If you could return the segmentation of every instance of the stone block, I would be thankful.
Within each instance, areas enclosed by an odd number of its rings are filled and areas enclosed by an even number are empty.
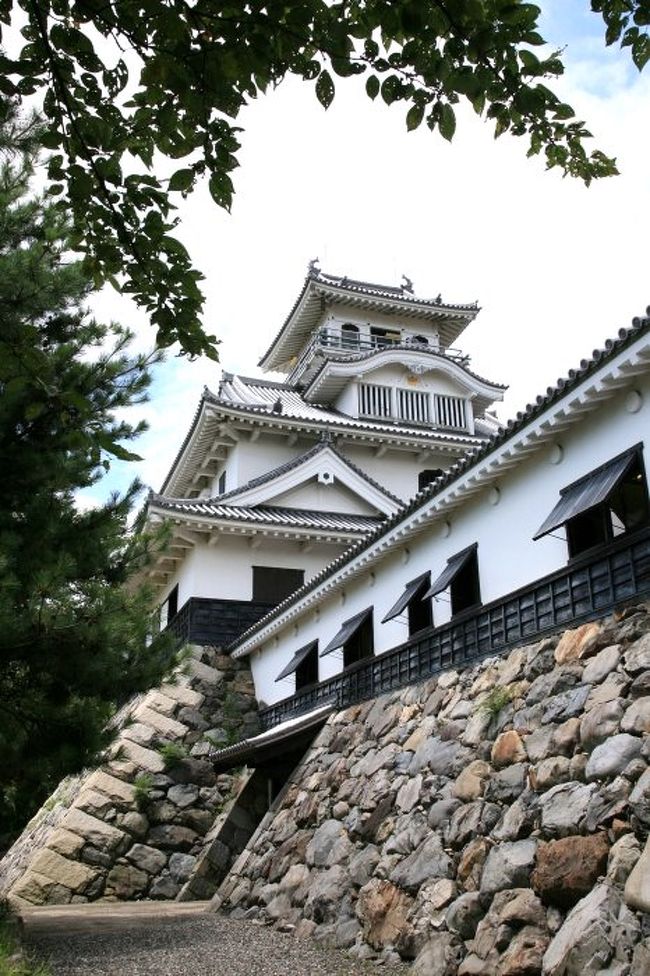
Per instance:
[[[519,841],[502,843],[492,848],[488,856],[482,873],[480,890],[482,894],[494,894],[498,891],[527,886],[535,861],[537,846],[537,841],[532,839],[527,839]]]
[[[171,855],[169,862],[169,871],[172,878],[177,883],[182,884],[189,880],[198,858],[192,855],[176,852]]]
[[[197,786],[193,784],[178,784],[173,786],[168,790],[167,797],[168,801],[180,808],[184,809],[196,803],[199,795],[199,790]]]
[[[625,903],[631,908],[646,913],[650,913],[650,838],[646,843],[644,850],[636,862],[626,882],[624,892]]]
[[[615,888],[608,884],[599,884],[572,909],[550,943],[544,956],[542,972],[546,976],[584,976],[603,972],[603,966],[617,961],[622,963],[628,960],[639,933],[638,923],[632,914],[621,905],[621,899]],[[618,966],[618,972],[625,972]]]
[[[174,764],[169,770],[169,775],[175,783],[190,783],[202,786],[213,786],[217,780],[214,771],[210,762],[205,760],[198,759],[191,757],[187,757]]]
[[[160,847],[164,849],[186,851],[190,850],[198,837],[196,832],[187,827],[171,824],[152,827],[146,839],[151,846]]]
[[[588,781],[600,779],[611,778],[623,772],[628,763],[639,755],[643,741],[638,737],[623,733],[612,736],[612,737],[595,748],[591,754],[585,770],[585,776]]]
[[[167,694],[161,689],[156,689],[147,693],[143,700],[142,705],[159,713],[168,716],[172,716],[178,704],[178,700]]]
[[[134,716],[141,723],[153,729],[162,735],[173,740],[182,740],[189,730],[187,726],[142,704],[134,711]]]
[[[103,851],[115,851],[126,841],[126,836],[123,831],[74,807],[67,812],[60,825],[77,834],[93,846]]]
[[[525,762],[527,759],[527,753],[521,737],[518,732],[513,730],[500,733],[493,745],[491,752],[492,763],[498,768],[504,767],[517,763]]]
[[[567,782],[553,787],[540,796],[541,820],[543,829],[554,836],[563,836],[572,835],[583,826],[591,798],[596,789],[595,783],[587,785],[577,782]]]
[[[206,697],[200,693],[185,686],[171,683],[164,683],[161,687],[161,692],[164,696],[177,702],[185,706],[196,708],[200,708]]]
[[[604,648],[592,659],[588,662],[583,673],[583,682],[590,684],[598,684],[610,673],[618,666],[621,658],[621,644],[615,644]]]
[[[475,760],[468,765],[460,774],[457,778],[452,787],[452,795],[464,802],[475,800],[482,796],[485,788],[485,783],[491,771],[489,764],[481,760]]]
[[[629,803],[635,815],[646,825],[650,825],[650,769],[647,769],[641,776],[635,785],[629,797]]]
[[[18,879],[11,889],[8,895],[8,902],[18,910],[25,905],[68,904],[73,896],[71,891],[53,879],[30,869]]]
[[[605,873],[609,851],[609,844],[605,834],[599,833],[592,836],[571,836],[539,845],[536,866],[531,878],[532,886],[544,902],[566,909],[572,907],[594,887],[599,877]]]
[[[190,677],[197,680],[201,683],[212,686],[220,684],[223,680],[223,672],[209,666],[195,659],[190,659],[187,663],[187,672]]]
[[[60,827],[51,833],[46,842],[46,846],[65,857],[76,859],[84,844],[84,839],[76,834],[62,827]]]
[[[574,629],[565,631],[555,649],[554,656],[557,664],[562,665],[579,660],[594,653],[601,635],[602,625],[596,622],[591,622]]]
[[[30,871],[51,878],[54,882],[67,888],[74,893],[84,893],[100,874],[98,870],[64,857],[54,851],[43,848],[36,855],[30,865]]]
[[[621,722],[621,728],[623,732],[642,734],[650,733],[650,697],[645,696],[637,698],[626,710]]]
[[[147,772],[157,773],[165,771],[165,764],[162,757],[159,753],[141,746],[134,742],[124,739],[120,740],[120,748],[122,752],[127,758],[131,760],[141,769]]]
[[[447,878],[451,876],[453,862],[443,849],[441,839],[436,833],[428,837],[413,853],[400,862],[390,875],[390,881],[408,891],[417,890],[424,881],[434,878]]]
[[[410,928],[409,913],[413,904],[413,899],[389,881],[373,879],[360,890],[356,908],[356,914],[363,927],[365,939],[376,949],[381,949],[396,942]]]
[[[103,794],[96,791],[83,788],[75,799],[72,807],[77,808],[101,819],[106,818],[115,813],[115,807],[112,801]]]
[[[171,900],[175,899],[181,890],[181,886],[174,881],[168,873],[155,879],[152,884],[147,897],[159,900]]]
[[[117,864],[111,870],[106,880],[105,894],[109,897],[114,896],[120,900],[129,900],[145,892],[150,880],[149,874],[131,865],[123,864]]]
[[[85,789],[91,789],[99,791],[109,798],[115,805],[132,804],[135,798],[135,791],[132,785],[114,777],[99,769],[94,772],[89,776],[84,785]]]
[[[140,722],[135,722],[122,730],[120,734],[122,739],[127,739],[145,747],[151,744],[155,737],[155,733],[152,728]]]
[[[127,852],[126,857],[135,867],[152,875],[156,875],[160,873],[167,863],[167,855],[164,853],[152,847],[141,844],[136,844]]]
[[[619,699],[615,699],[593,707],[583,717],[580,724],[580,738],[582,745],[586,751],[590,751],[607,739],[619,732],[621,720],[624,710],[623,701]]]
[[[650,634],[646,634],[629,646],[623,658],[623,666],[628,673],[634,676],[642,672],[650,670]]]
[[[353,849],[346,830],[340,821],[331,819],[325,821],[315,832],[307,847],[305,858],[307,864],[319,867],[331,866],[349,858]]]

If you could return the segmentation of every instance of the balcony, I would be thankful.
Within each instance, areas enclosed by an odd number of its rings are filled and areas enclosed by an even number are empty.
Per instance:
[[[358,383],[358,417],[395,420],[415,425],[422,425],[440,429],[474,432],[470,424],[473,415],[471,408],[463,398],[459,397],[366,383]]]
[[[174,634],[181,644],[190,643],[220,647],[225,647],[272,609],[272,604],[247,601],[225,600],[206,598],[190,598],[168,623],[165,630]]]
[[[606,615],[617,607],[650,594],[650,528],[631,536],[623,536],[605,548],[574,561],[566,567],[487,605],[460,615],[449,623],[423,631],[406,642],[380,655],[361,661],[335,676],[260,711],[262,726],[267,729],[325,703],[332,703],[339,709],[421,681],[448,669],[468,667],[487,657],[502,653],[519,644],[536,640],[548,633]]]
[[[371,328],[370,333],[365,333],[354,328],[343,326],[327,326],[320,329],[310,344],[309,350],[313,351],[315,347],[353,353],[375,351],[401,345],[425,351],[432,351],[448,357],[466,366],[469,362],[469,356],[454,348],[441,348],[433,337],[405,335],[399,332]]]

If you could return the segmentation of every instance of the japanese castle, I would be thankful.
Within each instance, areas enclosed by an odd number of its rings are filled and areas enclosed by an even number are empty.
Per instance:
[[[281,379],[259,379],[224,373],[217,391],[204,390],[191,426],[159,494],[150,496],[146,518],[171,526],[171,543],[148,570],[160,596],[161,622],[185,641],[222,646],[235,657],[249,657],[263,724],[267,728],[366,698],[451,666],[460,666],[573,621],[590,619],[650,591],[650,513],[645,471],[650,429],[650,317],[639,318],[501,428],[490,410],[506,387],[478,375],[455,344],[480,311],[477,305],[417,298],[407,277],[400,286],[385,286],[324,274],[313,261],[297,300],[259,365]]]

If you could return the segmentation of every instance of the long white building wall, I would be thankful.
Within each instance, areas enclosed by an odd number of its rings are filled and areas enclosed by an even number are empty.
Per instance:
[[[560,490],[635,444],[642,442],[646,473],[650,472],[650,377],[636,378],[632,387],[642,393],[644,403],[636,414],[626,410],[626,392],[621,392],[557,437],[563,459],[553,464],[553,452],[548,444],[505,473],[498,484],[498,496],[490,489],[470,497],[450,515],[431,519],[418,536],[410,539],[406,547],[388,554],[337,593],[324,599],[320,606],[304,612],[250,656],[258,698],[269,704],[294,694],[294,677],[275,683],[276,676],[302,645],[319,638],[321,651],[334,636],[344,621],[370,606],[374,607],[375,654],[389,650],[408,638],[406,619],[401,617],[384,625],[379,622],[410,581],[430,569],[433,581],[444,569],[448,558],[477,542],[482,603],[487,603],[567,565],[568,555],[562,529],[537,541],[531,539],[558,500]],[[343,654],[339,651],[320,659],[320,681],[340,672]],[[433,603],[435,626],[449,620],[450,606],[445,593]]]

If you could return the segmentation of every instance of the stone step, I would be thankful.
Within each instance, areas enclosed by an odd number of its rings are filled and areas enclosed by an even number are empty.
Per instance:
[[[141,901],[137,902],[100,902],[24,908],[19,911],[19,919],[26,937],[53,934],[60,936],[75,933],[102,933],[123,931],[153,926],[162,923],[166,925],[207,913],[210,909],[210,901],[178,902]]]

